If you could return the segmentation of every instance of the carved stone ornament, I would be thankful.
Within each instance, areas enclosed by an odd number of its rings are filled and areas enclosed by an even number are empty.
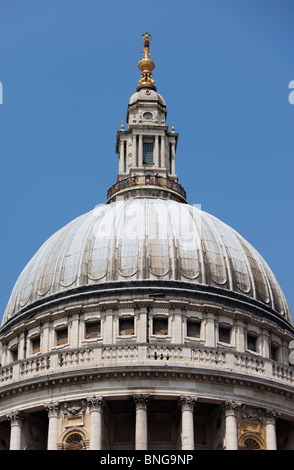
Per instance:
[[[86,399],[89,406],[90,412],[95,411],[102,411],[102,409],[105,404],[104,398],[101,396],[98,397],[94,396]]]
[[[56,403],[52,403],[44,405],[45,408],[48,414],[48,416],[49,418],[54,417],[58,417],[59,413],[59,411],[60,407],[59,402],[54,402]]]
[[[12,427],[13,426],[18,425],[20,426],[23,419],[23,417],[22,413],[18,410],[16,410],[6,415],[7,418],[10,422]]]
[[[250,408],[245,405],[243,405],[241,406],[241,410],[242,414],[241,415],[243,419],[245,419],[255,421],[262,421],[262,411],[259,409],[254,409]]]
[[[234,401],[226,401],[224,405],[225,415],[228,416],[235,416],[237,411],[240,409],[241,405],[241,403],[238,403]]]
[[[85,414],[87,405],[87,401],[85,400],[77,400],[79,401],[71,402],[65,402],[63,405],[63,413],[65,416],[70,415],[77,415]]]
[[[137,409],[147,409],[147,407],[149,400],[149,395],[139,394],[141,395],[134,395],[133,397],[135,402],[136,408]]]
[[[280,414],[281,413],[273,409],[267,409],[265,413],[266,417],[266,420],[267,424],[275,424],[277,418],[278,418]]]
[[[194,410],[194,408],[197,398],[192,396],[183,396],[185,395],[181,396],[180,395],[179,402],[182,411],[189,411],[193,412]]]

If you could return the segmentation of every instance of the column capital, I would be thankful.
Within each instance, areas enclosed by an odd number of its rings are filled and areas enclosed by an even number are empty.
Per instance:
[[[182,411],[194,411],[194,407],[197,400],[197,397],[183,395],[179,397],[179,402]]]
[[[12,427],[13,426],[20,426],[22,422],[23,418],[23,414],[18,410],[16,410],[11,412],[6,415],[7,418],[10,422]]]
[[[90,413],[96,411],[101,412],[103,408],[105,405],[105,401],[103,397],[103,396],[95,396],[87,398],[87,402],[89,406]]]
[[[269,408],[265,410],[265,411],[266,424],[274,424],[276,423],[276,419],[279,417],[280,413],[280,412],[273,409],[269,409]]]
[[[234,401],[226,401],[223,406],[225,411],[225,416],[235,416],[237,411],[239,410],[242,404]]]
[[[45,404],[44,406],[46,411],[47,411],[49,419],[53,417],[58,417],[59,415],[60,406],[59,402],[56,402],[54,403]]]
[[[138,394],[140,395],[133,395],[133,398],[135,402],[136,408],[137,409],[145,409],[146,411],[149,402],[150,396],[148,395],[142,394]]]

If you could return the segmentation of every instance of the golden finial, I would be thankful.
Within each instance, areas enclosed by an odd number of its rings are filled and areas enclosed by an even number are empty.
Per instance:
[[[137,91],[144,87],[153,88],[156,92],[156,88],[152,76],[152,72],[155,67],[154,61],[150,58],[150,53],[149,48],[151,35],[147,32],[141,36],[144,38],[143,49],[143,53],[144,57],[139,61],[138,66],[141,71],[141,78],[138,83]]]

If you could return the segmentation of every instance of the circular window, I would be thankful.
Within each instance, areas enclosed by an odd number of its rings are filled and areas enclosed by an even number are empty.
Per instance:
[[[152,114],[149,112],[145,112],[143,116],[145,119],[149,119],[148,120],[152,118]]]

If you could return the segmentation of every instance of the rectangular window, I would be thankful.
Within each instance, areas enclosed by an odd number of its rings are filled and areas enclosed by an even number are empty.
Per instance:
[[[93,339],[97,338],[101,336],[101,325],[100,321],[96,321],[98,322],[91,322],[85,323],[85,338],[88,339]]]
[[[39,353],[40,351],[40,336],[39,336],[35,338],[33,338],[31,339],[32,353],[33,354]]]
[[[277,358],[278,348],[276,347],[271,344],[270,349],[270,358],[275,361],[277,360]]]
[[[16,347],[12,349],[11,350],[11,357],[12,361],[17,361],[18,359],[18,348]]]
[[[168,333],[168,319],[162,318],[153,318],[153,334],[158,335],[167,335]]]
[[[123,336],[126,335],[134,335],[134,318],[120,318],[119,321],[119,335]]]
[[[188,320],[187,323],[187,336],[190,337],[200,337],[200,322],[192,321]]]
[[[230,335],[231,331],[230,328],[223,327],[219,327],[219,341],[221,342],[230,344]]]
[[[153,162],[153,143],[145,142],[143,142],[143,164],[152,164]]]
[[[247,335],[247,349],[251,350],[252,351],[256,351],[256,337],[252,335]]]
[[[57,346],[60,346],[68,343],[68,328],[64,328],[62,329],[56,330],[56,342]]]

